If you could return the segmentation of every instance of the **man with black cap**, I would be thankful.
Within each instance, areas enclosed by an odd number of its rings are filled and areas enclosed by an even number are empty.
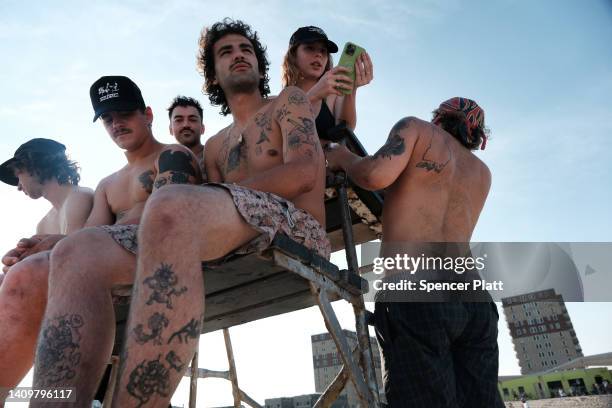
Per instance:
[[[67,157],[64,145],[51,139],[35,138],[21,145],[16,151],[13,157],[0,165],[0,181],[16,187],[30,198],[36,199],[43,197],[52,204],[52,208],[38,223],[35,236],[23,240],[3,257],[3,270],[6,274],[0,286],[0,330],[3,334],[0,338],[0,391],[0,404],[4,399],[6,390],[16,386],[31,367],[34,355],[34,349],[47,296],[47,275],[49,251],[43,251],[31,256],[28,245],[39,244],[39,251],[42,247],[41,242],[48,241],[51,236],[58,234],[69,234],[83,227],[92,207],[93,201],[93,190],[78,185],[80,178],[77,165]]]
[[[470,257],[469,242],[487,197],[491,182],[491,174],[488,168],[472,151],[486,146],[487,131],[484,125],[484,112],[473,100],[456,97],[443,102],[435,111],[431,123],[412,117],[403,118],[391,130],[385,144],[372,156],[358,157],[341,145],[330,143],[324,148],[330,169],[343,169],[354,183],[368,190],[385,190],[382,244],[380,258],[394,258],[398,256],[440,259]],[[497,327],[498,316],[496,307],[487,292],[444,292],[424,294],[409,290],[376,292],[375,319],[377,337],[382,349],[385,371],[385,393],[390,407],[503,407],[497,387],[498,367]],[[385,270],[385,279],[393,283],[406,280],[437,282],[471,281],[478,273],[436,269],[435,265],[408,272],[398,267]]]
[[[138,225],[145,203],[153,191],[169,184],[200,183],[201,177],[196,158],[188,148],[180,145],[165,145],[158,142],[152,134],[153,114],[151,108],[146,106],[138,86],[125,76],[106,76],[99,79],[91,86],[90,95],[94,111],[94,121],[99,118],[115,144],[125,151],[127,165],[102,180],[96,189],[93,209],[86,225],[88,227],[61,240],[52,251],[50,262],[48,300],[36,355],[34,385],[39,386],[58,386],[70,383],[74,376],[80,359],[85,359],[86,354],[103,360],[100,369],[104,370],[110,350],[87,347],[96,343],[92,338],[108,336],[113,337],[114,319],[111,297],[99,296],[110,275],[117,284],[132,284],[136,261],[137,241],[136,237]],[[84,406],[82,396],[92,395],[98,384],[97,378],[77,390],[77,406]],[[96,318],[102,323],[100,331],[83,329],[82,324]]]

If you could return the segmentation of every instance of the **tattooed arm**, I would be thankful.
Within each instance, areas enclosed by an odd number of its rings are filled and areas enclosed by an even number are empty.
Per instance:
[[[317,136],[313,114],[309,103],[304,92],[297,87],[287,87],[277,96],[273,119],[280,128],[283,144],[283,164],[274,167],[254,175],[239,184],[253,189],[273,193],[290,200],[312,190],[316,183],[317,175],[322,175],[323,152]]]
[[[179,145],[168,145],[159,154],[156,165],[157,175],[153,184],[154,191],[168,184],[200,184],[202,180],[201,174],[197,160],[195,156],[190,150],[183,146]]]
[[[360,157],[352,153],[344,146],[330,143],[325,147],[326,157],[328,161],[328,167],[333,170],[342,169],[346,171],[351,180],[364,189],[373,190],[384,189],[394,182],[406,167],[410,159],[417,136],[421,120],[412,117],[408,117],[399,121],[392,129],[385,144],[373,156]]]

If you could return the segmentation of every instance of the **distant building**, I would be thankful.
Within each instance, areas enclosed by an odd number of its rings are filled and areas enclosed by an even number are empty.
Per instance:
[[[286,397],[267,399],[265,401],[265,408],[312,408],[320,396],[320,393],[316,393],[312,394],[309,394],[292,397]],[[345,395],[340,397],[337,401],[332,404],[331,408],[344,408],[348,407],[347,398]]]
[[[502,299],[502,304],[522,374],[529,374],[548,370],[569,361],[584,356],[562,297],[554,292],[554,288],[542,291],[534,292]]]
[[[338,352],[334,341],[329,333],[324,333],[311,336],[315,384],[315,391],[322,394],[340,371],[343,365],[342,360]],[[382,398],[383,391],[382,386],[381,363],[381,357],[376,339],[370,338],[374,360],[377,381]],[[353,385],[350,380],[341,394],[346,396],[347,402],[349,408],[357,408],[359,405],[359,400]],[[357,336],[355,332],[343,330],[351,350],[357,345]]]

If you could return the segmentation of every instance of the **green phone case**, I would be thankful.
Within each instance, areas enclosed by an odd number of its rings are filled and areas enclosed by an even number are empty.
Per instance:
[[[349,71],[348,75],[354,83],[355,79],[355,62],[359,55],[365,51],[362,47],[348,41],[345,45],[339,61],[337,66],[342,66],[348,68],[350,72]],[[342,93],[346,95],[350,94],[353,91],[340,88],[339,89]]]

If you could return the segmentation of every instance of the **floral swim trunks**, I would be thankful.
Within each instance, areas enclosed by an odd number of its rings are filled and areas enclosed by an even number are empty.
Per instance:
[[[220,260],[225,260],[235,255],[240,255],[262,251],[270,245],[277,233],[284,234],[298,243],[314,251],[325,259],[329,259],[331,251],[331,246],[324,229],[314,217],[304,210],[297,208],[289,201],[272,193],[262,192],[233,184],[209,183],[204,186],[224,188],[230,194],[237,209],[245,221],[254,229],[261,234]],[[99,227],[105,231],[122,247],[133,254],[137,254],[138,245],[137,241],[138,227],[137,223],[127,225],[108,225]]]
[[[314,217],[304,210],[297,208],[290,201],[271,193],[254,190],[234,184],[209,183],[204,186],[223,188],[229,192],[238,211],[246,222],[254,229],[262,234],[239,248],[233,251],[231,255],[238,255],[262,251],[270,245],[277,233],[282,233],[302,245],[314,251],[320,256],[329,259],[331,251],[331,246],[324,229]]]
[[[126,224],[124,225],[118,224],[114,225],[105,225],[99,227],[108,233],[113,239],[116,242],[123,248],[129,252],[136,255],[137,253],[138,246],[137,242],[138,224]]]

